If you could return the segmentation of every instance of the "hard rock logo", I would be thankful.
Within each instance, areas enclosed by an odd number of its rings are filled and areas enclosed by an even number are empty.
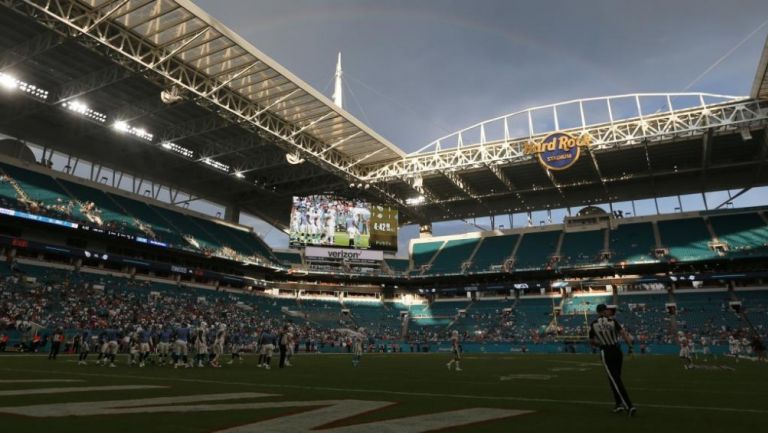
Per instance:
[[[547,136],[540,142],[529,142],[524,145],[523,153],[528,154],[537,154],[542,165],[551,170],[563,170],[569,168],[579,159],[581,147],[589,147],[592,143],[592,136],[588,134],[577,136],[562,132],[556,132]]]

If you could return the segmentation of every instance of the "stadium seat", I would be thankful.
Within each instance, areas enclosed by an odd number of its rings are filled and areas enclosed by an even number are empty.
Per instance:
[[[470,271],[475,273],[489,271],[495,266],[497,271],[502,269],[504,262],[511,256],[520,236],[516,234],[509,235],[491,236],[482,238],[481,243],[476,252],[472,260]]]
[[[658,262],[653,253],[656,247],[655,242],[652,223],[648,222],[638,223],[621,224],[614,230],[609,233],[609,239],[611,255],[611,261],[616,264],[621,263],[632,264]]]
[[[710,234],[702,218],[685,218],[687,219],[669,220],[658,221],[658,226],[662,245],[669,249],[669,258],[681,262],[685,262],[707,260],[718,256],[709,246],[712,241]]]
[[[429,270],[424,274],[458,274],[463,273],[462,264],[467,261],[479,242],[479,238],[473,238],[471,239],[458,239],[448,240],[440,249],[435,257]]]
[[[516,253],[514,266],[516,270],[521,270],[544,269],[549,265],[550,258],[555,254],[558,241],[562,231],[558,230],[556,231],[529,232],[524,234]]]
[[[564,235],[560,255],[559,267],[575,267],[589,265],[596,265],[603,262],[600,257],[601,253],[605,250],[604,246],[605,230],[591,230],[589,231],[567,232]]]

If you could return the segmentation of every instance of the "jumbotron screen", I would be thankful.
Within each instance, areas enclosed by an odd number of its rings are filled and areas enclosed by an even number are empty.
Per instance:
[[[315,195],[303,197],[293,197],[289,234],[290,247],[315,246],[340,247],[364,249],[371,249],[397,251],[398,217],[397,209],[369,203],[359,199],[348,199],[324,195]]]

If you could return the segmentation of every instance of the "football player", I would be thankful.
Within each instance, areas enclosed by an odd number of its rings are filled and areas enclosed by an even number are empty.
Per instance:
[[[447,363],[447,367],[450,371],[455,363],[455,371],[463,371],[460,367],[461,355],[461,348],[459,338],[459,332],[453,329],[451,337],[451,347],[453,358]]]

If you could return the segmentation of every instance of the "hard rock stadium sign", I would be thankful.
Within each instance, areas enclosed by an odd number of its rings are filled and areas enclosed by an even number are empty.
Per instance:
[[[538,155],[539,160],[543,166],[551,170],[563,170],[568,168],[574,164],[579,159],[581,148],[590,146],[593,140],[591,135],[585,133],[579,136],[575,136],[564,132],[556,132],[547,136],[540,142],[529,142],[524,145],[523,153],[529,155]]]

